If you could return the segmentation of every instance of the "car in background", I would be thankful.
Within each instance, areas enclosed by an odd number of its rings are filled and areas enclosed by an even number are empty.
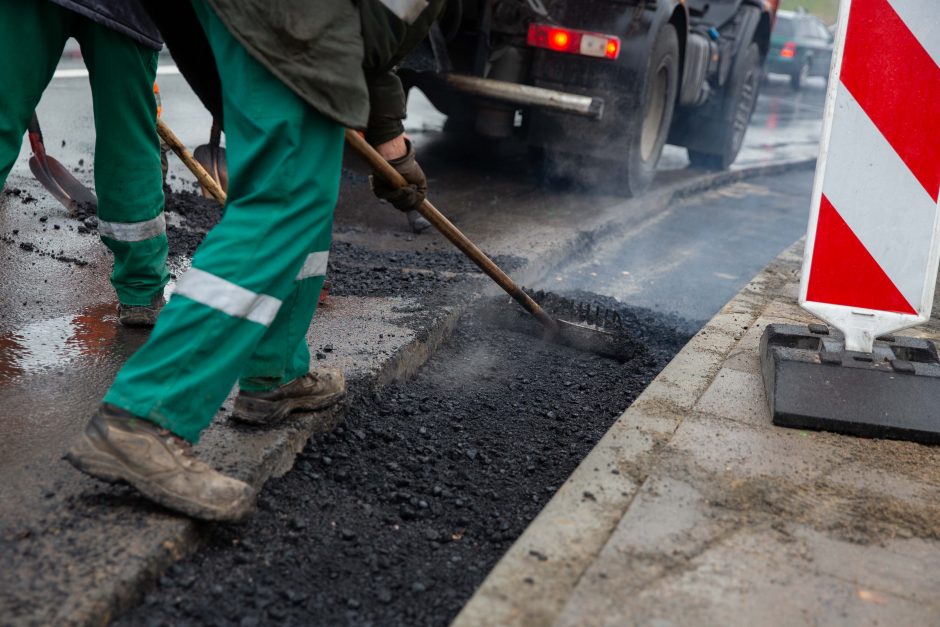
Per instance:
[[[768,73],[789,75],[792,87],[797,90],[803,86],[807,78],[814,76],[828,78],[834,45],[834,36],[824,23],[818,18],[803,11],[779,11],[771,37],[771,43],[766,68]]]

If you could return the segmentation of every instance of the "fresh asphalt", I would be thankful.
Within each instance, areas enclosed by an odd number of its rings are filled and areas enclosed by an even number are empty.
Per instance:
[[[74,491],[80,478],[58,460],[70,440],[92,412],[122,362],[145,337],[137,332],[126,332],[116,325],[113,293],[106,279],[110,263],[97,239],[79,232],[83,225],[68,218],[32,178],[27,167],[28,148],[25,144],[0,201],[0,405],[4,408],[0,422],[0,532],[24,528],[60,494]],[[555,282],[537,287],[581,289],[601,293],[700,321],[734,294],[762,264],[799,236],[805,225],[805,206],[782,202],[768,213],[766,198],[787,194],[784,189],[740,183],[730,198],[717,191],[669,210],[653,224],[582,258]],[[599,202],[590,194],[566,194],[563,199],[534,187],[530,171],[518,164],[518,152],[498,150],[483,163],[479,158],[456,158],[459,147],[439,134],[442,118],[416,97],[409,125],[420,146],[444,211],[473,212],[462,221],[469,234],[529,246],[525,233],[502,228],[523,217],[519,211],[545,211],[545,219],[577,229],[579,212]],[[774,81],[765,87],[739,166],[815,156],[824,89],[816,84],[795,95],[786,84]],[[93,123],[91,97],[78,60],[64,58],[59,77],[53,80],[38,109],[49,153],[76,171],[76,177],[92,186]],[[189,147],[207,141],[209,117],[167,61],[159,77],[165,120]],[[353,241],[373,225],[374,206],[366,207],[363,193],[346,193],[338,210],[337,228]],[[384,245],[397,250],[419,245],[422,237],[406,234],[402,217],[386,213],[378,220],[387,226]],[[681,151],[669,149],[663,160],[664,180],[698,176],[685,168]],[[172,186],[189,189],[191,178],[174,160]],[[649,263],[648,258],[665,250],[683,263]],[[690,272],[696,277],[694,287],[710,298],[691,298],[684,283]],[[608,283],[594,279],[608,271],[633,278]],[[352,175],[345,187],[363,186],[363,177]],[[805,171],[799,184],[802,195],[812,174]],[[188,265],[184,258],[170,260],[177,271]],[[606,271],[585,270],[586,264]],[[47,490],[53,477],[56,491]]]

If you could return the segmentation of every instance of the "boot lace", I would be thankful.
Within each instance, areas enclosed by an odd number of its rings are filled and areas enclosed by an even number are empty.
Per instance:
[[[182,461],[186,466],[191,467],[197,463],[192,444],[165,429],[160,429],[159,434],[168,445],[173,452],[178,454],[182,457]]]

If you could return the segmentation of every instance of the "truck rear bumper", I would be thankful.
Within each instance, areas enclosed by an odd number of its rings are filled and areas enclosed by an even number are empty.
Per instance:
[[[533,107],[577,115],[600,120],[604,113],[604,99],[526,85],[458,74],[447,74],[442,77],[444,82],[452,89],[475,96],[526,107]]]

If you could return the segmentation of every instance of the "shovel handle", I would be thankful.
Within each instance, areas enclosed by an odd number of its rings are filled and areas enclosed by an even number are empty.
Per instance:
[[[37,114],[34,112],[29,122],[27,131],[31,149],[39,162],[46,168],[46,156],[43,137]]]
[[[557,322],[550,316],[496,264],[426,199],[416,209],[424,217],[443,235],[469,258],[507,293],[551,332],[557,332],[558,328]],[[388,182],[398,187],[404,187],[408,185],[404,178],[363,138],[353,130],[346,129],[345,136],[346,140],[354,150],[364,158],[373,169]]]
[[[192,156],[186,147],[164,122],[159,117],[156,122],[158,133],[163,140],[173,151],[194,175],[202,186],[218,201],[224,205],[227,198],[226,194],[212,177]]]

